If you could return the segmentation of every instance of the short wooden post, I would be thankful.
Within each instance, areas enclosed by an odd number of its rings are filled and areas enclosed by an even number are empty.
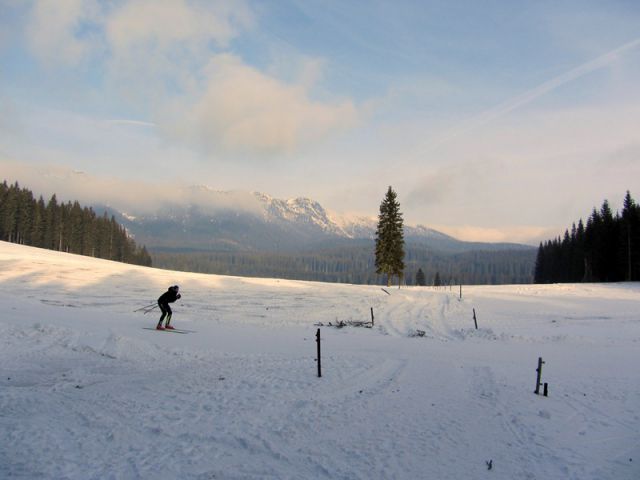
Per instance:
[[[374,325],[374,314],[372,306],[371,308],[371,321],[373,327]]]
[[[462,298],[462,286],[460,283],[460,292],[459,297],[461,301]]]
[[[539,395],[539,392],[541,384],[541,376],[542,366],[545,362],[543,361],[542,357],[539,357],[538,362],[538,368],[536,369],[537,375],[535,394]]]
[[[546,397],[548,397],[548,383],[545,382],[544,385],[543,395]]]
[[[476,331],[478,328],[476,316],[475,307],[473,310],[473,317]]]
[[[321,344],[320,329],[317,329],[316,339],[317,343],[317,367],[318,377],[322,377],[321,370]]]

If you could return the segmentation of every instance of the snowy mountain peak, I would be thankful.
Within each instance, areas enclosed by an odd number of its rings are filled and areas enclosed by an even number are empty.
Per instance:
[[[234,191],[218,191],[203,185],[194,185],[180,191],[178,196],[170,199],[160,208],[147,214],[135,211],[117,212],[120,221],[142,243],[154,246],[192,248],[200,249],[231,248],[239,250],[292,250],[319,245],[325,246],[348,240],[372,240],[375,236],[377,218],[365,216],[344,216],[330,213],[318,202],[307,197],[279,199],[260,192]],[[459,241],[421,225],[416,227],[405,225],[405,237],[408,242],[438,244],[439,248],[458,248]]]
[[[262,193],[254,192],[255,197],[262,203],[265,212],[264,219],[267,221],[285,221],[305,225],[309,225],[318,228],[326,233],[341,236],[349,237],[349,235],[329,217],[328,213],[320,203],[311,199],[305,197],[283,200],[274,198]]]

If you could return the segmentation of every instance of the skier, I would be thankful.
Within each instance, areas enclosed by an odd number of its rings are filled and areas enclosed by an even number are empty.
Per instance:
[[[161,310],[162,314],[157,325],[157,330],[171,329],[171,330],[175,329],[170,324],[172,313],[169,303],[172,303],[181,298],[178,285],[174,285],[169,287],[167,291],[161,295],[158,299],[158,304]],[[163,328],[162,323],[166,316],[166,322]]]

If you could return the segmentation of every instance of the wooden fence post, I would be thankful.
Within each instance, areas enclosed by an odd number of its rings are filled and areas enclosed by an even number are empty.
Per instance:
[[[372,306],[371,308],[371,318],[372,328],[374,325],[374,314]]]
[[[546,363],[543,361],[542,357],[539,357],[538,362],[538,368],[536,369],[537,375],[535,394],[539,395],[539,392],[541,384],[541,379],[542,365]]]
[[[460,291],[459,298],[461,301],[462,297],[462,286],[460,283]]]
[[[473,310],[473,317],[476,331],[478,328],[476,316],[475,307]]]
[[[320,330],[318,327],[316,336],[317,346],[317,367],[318,377],[322,377],[321,370],[321,343]]]

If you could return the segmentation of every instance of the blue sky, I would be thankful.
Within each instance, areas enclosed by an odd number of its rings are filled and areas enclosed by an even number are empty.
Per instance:
[[[486,1],[361,2],[335,1],[40,0],[34,1],[0,0],[0,167],[5,177],[48,195],[54,187],[59,196],[119,204],[143,191],[146,202],[159,204],[181,185],[204,184],[218,190],[256,190],[282,198],[308,196],[339,214],[375,215],[388,184],[396,188],[407,223],[421,223],[465,239],[534,242],[558,233],[606,199],[618,208],[627,188],[637,199],[640,191],[640,4],[632,1]],[[62,171],[85,171],[80,182]],[[43,180],[43,171],[60,172]]]

